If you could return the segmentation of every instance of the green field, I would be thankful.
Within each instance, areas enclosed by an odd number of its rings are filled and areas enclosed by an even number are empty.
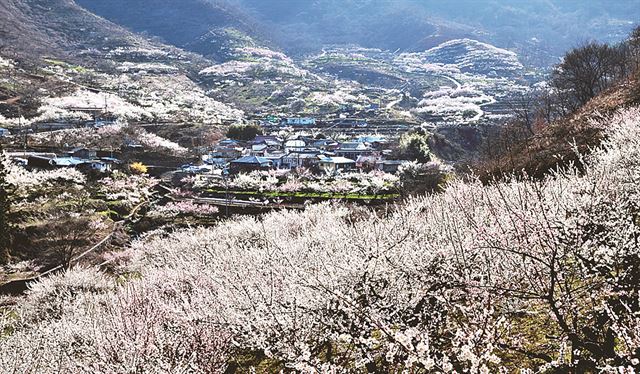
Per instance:
[[[248,191],[238,191],[230,190],[228,191],[216,189],[208,189],[204,192],[216,194],[224,194],[250,196],[258,196],[272,198],[309,198],[355,200],[390,200],[399,198],[400,194],[395,193],[375,194],[377,195],[365,194],[345,193],[347,194],[324,192],[326,193],[314,192],[270,192]]]

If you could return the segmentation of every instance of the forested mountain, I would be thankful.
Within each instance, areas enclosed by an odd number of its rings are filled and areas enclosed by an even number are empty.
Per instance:
[[[78,52],[93,50],[102,50],[125,46],[147,47],[151,45],[149,41],[95,15],[79,6],[73,0],[7,0],[0,2],[0,43],[5,48],[5,52],[14,52],[24,56],[58,55],[73,58],[78,58]]]
[[[77,4],[100,16],[110,20],[131,30],[182,48],[193,51],[220,61],[227,60],[227,51],[233,42],[248,38],[255,38],[265,42],[269,39],[269,31],[263,28],[254,20],[242,11],[240,7],[232,5],[227,0],[179,0],[116,0],[112,1],[90,0],[76,0]]]
[[[462,0],[450,1],[428,0],[402,0],[394,1],[372,0],[321,0],[311,1],[281,0],[265,2],[258,0],[235,0],[240,4],[254,11],[255,17],[280,29],[279,37],[288,48],[311,48],[319,43],[356,43],[364,46],[394,50],[398,49],[414,51],[427,49],[447,40],[465,37],[489,42],[503,48],[516,49],[533,63],[545,65],[556,62],[566,49],[586,40],[596,39],[609,42],[622,39],[640,17],[640,1],[607,1],[603,0],[585,1],[545,0],[521,1],[497,0]]]

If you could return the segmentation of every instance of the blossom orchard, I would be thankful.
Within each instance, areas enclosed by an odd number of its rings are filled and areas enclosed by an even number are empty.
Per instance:
[[[85,367],[114,370],[125,363],[144,370],[149,359],[172,368],[205,372],[206,358],[214,356],[221,359],[219,370],[249,353],[276,369],[306,372],[399,372],[403,370],[482,373],[499,372],[636,372],[640,347],[639,292],[637,278],[640,267],[637,239],[640,235],[637,217],[640,204],[640,109],[629,109],[602,123],[608,137],[602,148],[582,160],[583,166],[561,170],[541,181],[522,178],[486,186],[478,181],[452,181],[443,193],[415,198],[385,213],[355,214],[344,205],[313,205],[303,212],[281,211],[258,217],[234,218],[209,228],[189,228],[168,233],[155,232],[131,244],[132,259],[119,268],[120,273],[137,275],[119,283],[92,269],[78,269],[43,281],[32,289],[25,302],[0,319],[0,331],[14,331],[0,340],[0,365],[20,372],[24,365],[40,364],[43,373]],[[188,357],[175,351],[180,344],[190,347]]]

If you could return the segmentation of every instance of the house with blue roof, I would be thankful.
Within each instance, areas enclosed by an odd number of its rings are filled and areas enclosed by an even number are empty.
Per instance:
[[[257,156],[247,156],[231,161],[229,169],[231,174],[243,173],[247,173],[258,170],[267,170],[272,168],[273,161],[263,157]]]

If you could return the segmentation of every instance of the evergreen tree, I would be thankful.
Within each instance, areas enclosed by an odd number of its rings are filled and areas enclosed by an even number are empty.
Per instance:
[[[9,262],[10,253],[11,229],[9,220],[10,202],[10,186],[6,179],[7,173],[4,161],[4,154],[0,145],[0,265]]]

